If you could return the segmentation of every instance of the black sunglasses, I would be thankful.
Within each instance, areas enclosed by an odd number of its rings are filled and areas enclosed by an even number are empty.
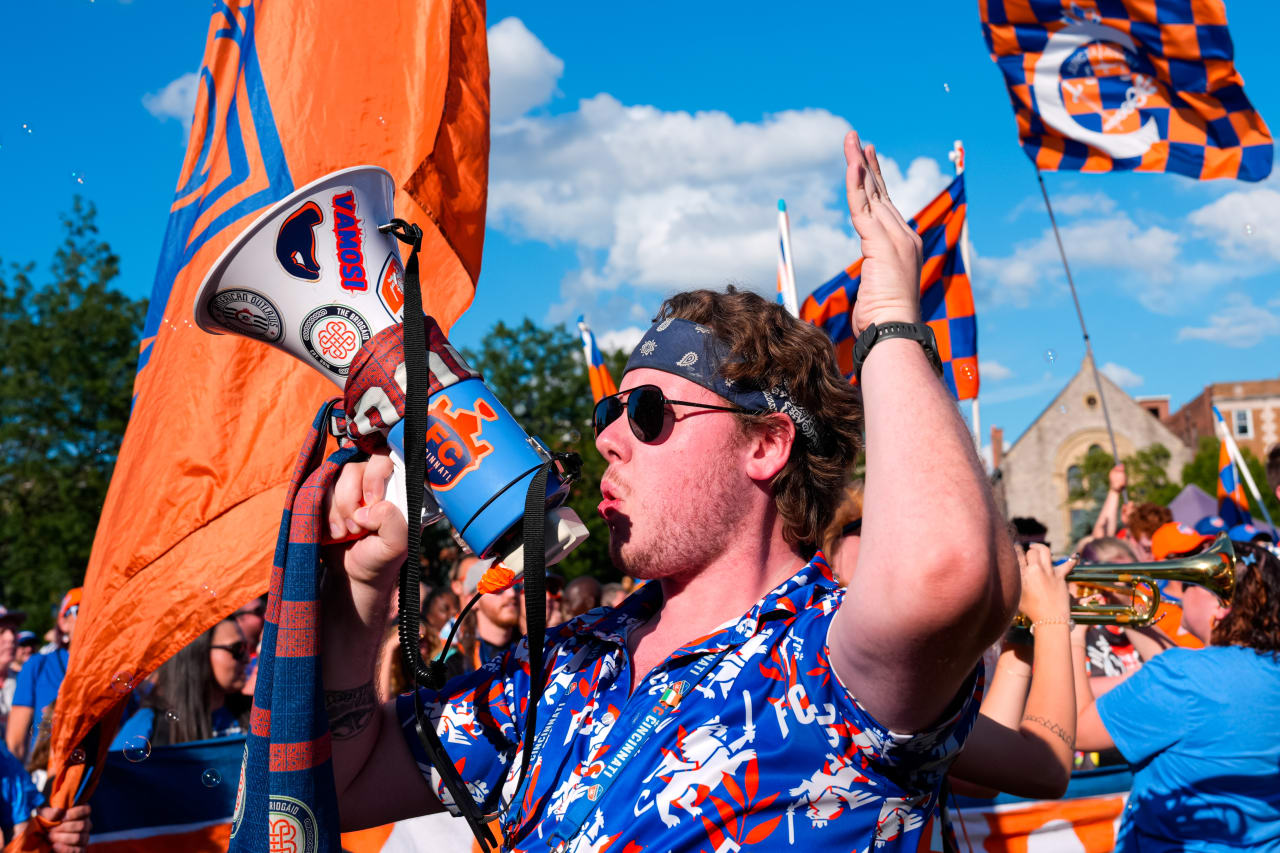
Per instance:
[[[210,648],[224,650],[231,654],[236,661],[243,662],[248,662],[251,656],[247,644],[243,641],[239,641],[235,643],[227,645],[212,645]]]
[[[652,385],[642,385],[604,398],[596,404],[593,414],[593,424],[596,437],[625,412],[632,432],[636,438],[645,443],[654,443],[662,433],[668,405],[680,405],[712,410],[748,414],[758,413],[738,407],[713,405],[669,399],[659,387]],[[625,404],[621,398],[626,395]]]

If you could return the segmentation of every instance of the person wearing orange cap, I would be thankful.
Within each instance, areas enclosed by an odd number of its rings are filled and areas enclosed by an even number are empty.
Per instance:
[[[17,758],[23,759],[34,745],[40,728],[33,724],[38,709],[42,715],[55,700],[66,672],[69,660],[69,645],[81,602],[83,588],[77,586],[65,594],[60,605],[56,623],[58,648],[33,656],[19,673],[5,735],[6,745]]]

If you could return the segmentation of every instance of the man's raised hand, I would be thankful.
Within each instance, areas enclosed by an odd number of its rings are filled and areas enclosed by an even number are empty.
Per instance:
[[[920,320],[919,285],[922,257],[922,241],[889,199],[875,149],[871,146],[863,147],[856,131],[850,131],[844,141],[847,199],[853,225],[860,237],[863,260],[860,285],[852,319],[854,335],[860,334],[870,323],[905,322],[912,323]]]
[[[361,537],[328,547],[328,561],[331,566],[342,565],[351,581],[383,589],[388,592],[395,583],[407,551],[407,523],[400,509],[385,498],[387,482],[392,473],[391,459],[385,454],[374,454],[367,462],[345,464],[331,494],[326,497],[326,522],[330,536],[337,540],[356,534]]]

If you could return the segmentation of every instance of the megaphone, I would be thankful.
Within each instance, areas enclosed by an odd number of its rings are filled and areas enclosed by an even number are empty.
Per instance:
[[[283,350],[344,388],[355,355],[378,332],[402,321],[404,269],[396,239],[378,229],[393,219],[394,181],[386,170],[371,165],[336,171],[302,187],[264,212],[220,255],[201,284],[194,303],[195,323],[206,332],[238,334]],[[528,487],[535,470],[551,457],[546,445],[528,436],[476,373],[435,393],[429,399],[423,524],[445,515],[471,551],[483,559],[500,560],[518,574],[524,565],[520,534]],[[586,527],[565,503],[570,483],[553,470],[546,489],[547,512],[546,564],[558,562],[586,538]],[[404,512],[407,504],[404,477],[404,423],[402,419],[388,434],[394,472],[387,494]],[[434,373],[445,364],[467,365],[445,339],[437,352],[428,352]],[[402,390],[407,390],[402,369],[395,377]]]

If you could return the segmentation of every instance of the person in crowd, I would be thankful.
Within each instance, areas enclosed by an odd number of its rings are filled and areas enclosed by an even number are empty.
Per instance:
[[[601,591],[601,604],[605,607],[616,607],[620,605],[626,597],[627,594],[622,584],[615,582],[611,582],[603,585]]]
[[[20,760],[9,751],[6,746],[0,743],[0,845],[8,844],[15,835],[15,830],[20,831],[33,812],[44,799]]]
[[[1116,534],[1131,543],[1139,562],[1150,562],[1153,558],[1151,548],[1152,538],[1157,530],[1163,525],[1173,521],[1171,511],[1166,507],[1151,502],[1135,503],[1125,521],[1126,527]]]
[[[476,638],[467,670],[472,671],[479,669],[492,659],[499,657],[515,646],[520,636],[518,630],[522,613],[520,606],[523,593],[523,583],[518,583],[500,592],[483,595],[472,610],[476,618],[475,634]],[[476,594],[479,583],[484,573],[484,566],[478,560],[469,567],[466,580],[464,601],[469,601]],[[548,624],[551,624],[549,607]]]
[[[237,734],[247,730],[250,699],[243,694],[250,653],[249,645],[236,619],[228,616],[199,636],[157,669],[154,689],[144,701],[142,708],[125,722],[112,744],[111,749],[124,749],[131,739],[139,736],[147,738],[153,746],[176,744]]]
[[[1274,543],[1275,539],[1271,531],[1254,523],[1243,523],[1231,527],[1228,532],[1229,538],[1234,542],[1265,543]]]
[[[1079,746],[1083,749],[1118,748],[1136,771],[1116,849],[1120,853],[1144,850],[1234,851],[1280,849],[1280,710],[1280,559],[1265,546],[1237,544],[1236,587],[1230,608],[1200,586],[1188,585],[1183,593],[1184,623],[1208,646],[1199,650],[1174,648],[1164,651],[1106,694],[1095,699],[1082,666],[1076,668]]]
[[[562,618],[566,621],[601,606],[602,586],[596,578],[589,575],[582,575],[568,582],[564,587],[562,598]]]
[[[1009,520],[1015,531],[1014,544],[1025,552],[1031,544],[1042,544],[1051,547],[1047,539],[1047,527],[1039,520],[1033,517],[1015,517]]]
[[[448,587],[440,587],[433,590],[422,604],[422,618],[429,637],[439,638],[442,642],[438,644],[432,643],[429,647],[433,650],[432,655],[437,653],[447,635],[447,628],[459,615],[461,608],[460,598]]]
[[[249,646],[253,650],[255,655],[260,643],[265,624],[266,596],[262,595],[253,599],[232,613],[230,618],[236,622]]]
[[[1127,485],[1127,477],[1124,463],[1118,463],[1108,472],[1108,490],[1091,534],[1094,538],[1115,537],[1122,524],[1121,501],[1123,493]]]
[[[37,637],[31,630],[18,631],[17,638],[17,646],[15,652],[15,657],[10,667],[11,674],[16,675],[36,651],[39,644]]]
[[[1060,798],[1067,789],[1074,762],[1075,706],[1071,669],[1071,598],[1065,576],[1075,565],[1074,558],[1055,565],[1046,545],[1032,543],[1025,552],[1016,550],[1022,578],[1019,611],[1028,623],[1033,646],[1006,638],[971,735],[951,768],[950,779],[985,790],[968,790],[974,795],[986,795],[998,791],[1035,799]]]
[[[37,716],[43,717],[44,712],[55,700],[66,673],[69,657],[69,648],[81,601],[82,589],[78,587],[67,591],[60,604],[55,626],[58,648],[31,657],[18,675],[12,706],[6,729],[6,744],[12,753],[20,759],[26,757],[40,732]]]
[[[845,488],[840,502],[822,539],[821,548],[836,580],[843,585],[847,586],[857,563],[860,546],[863,484],[856,480]]]
[[[22,611],[10,610],[0,604],[0,727],[6,726],[16,687],[17,676],[21,669],[19,658],[20,650],[18,638],[20,627],[26,616]]]
[[[548,639],[538,754],[517,789],[529,682],[527,651],[515,642],[480,671],[420,697],[440,715],[450,757],[487,808],[500,808],[510,849],[597,848],[623,835],[636,844],[682,851],[774,842],[818,849],[915,850],[947,766],[972,727],[981,690],[980,654],[1003,633],[1019,599],[1018,566],[970,435],[939,375],[937,356],[919,322],[920,239],[889,201],[875,156],[851,133],[845,143],[850,210],[865,259],[853,321],[860,382],[857,390],[839,373],[827,335],[754,293],[696,291],[668,298],[632,356],[617,393],[595,407],[596,445],[606,462],[600,510],[610,530],[610,555],[620,571],[649,581],[621,609],[569,622]],[[343,470],[326,510],[332,525],[352,520],[372,535],[331,550],[320,635],[327,710],[344,736],[333,738],[333,764],[344,826],[353,828],[439,809],[435,772],[413,733],[414,697],[402,697],[377,715],[371,680],[381,624],[405,547],[406,521],[381,495],[390,463],[377,455]],[[816,552],[866,430],[866,506],[858,564],[846,596]],[[655,721],[674,706],[678,726]]]

